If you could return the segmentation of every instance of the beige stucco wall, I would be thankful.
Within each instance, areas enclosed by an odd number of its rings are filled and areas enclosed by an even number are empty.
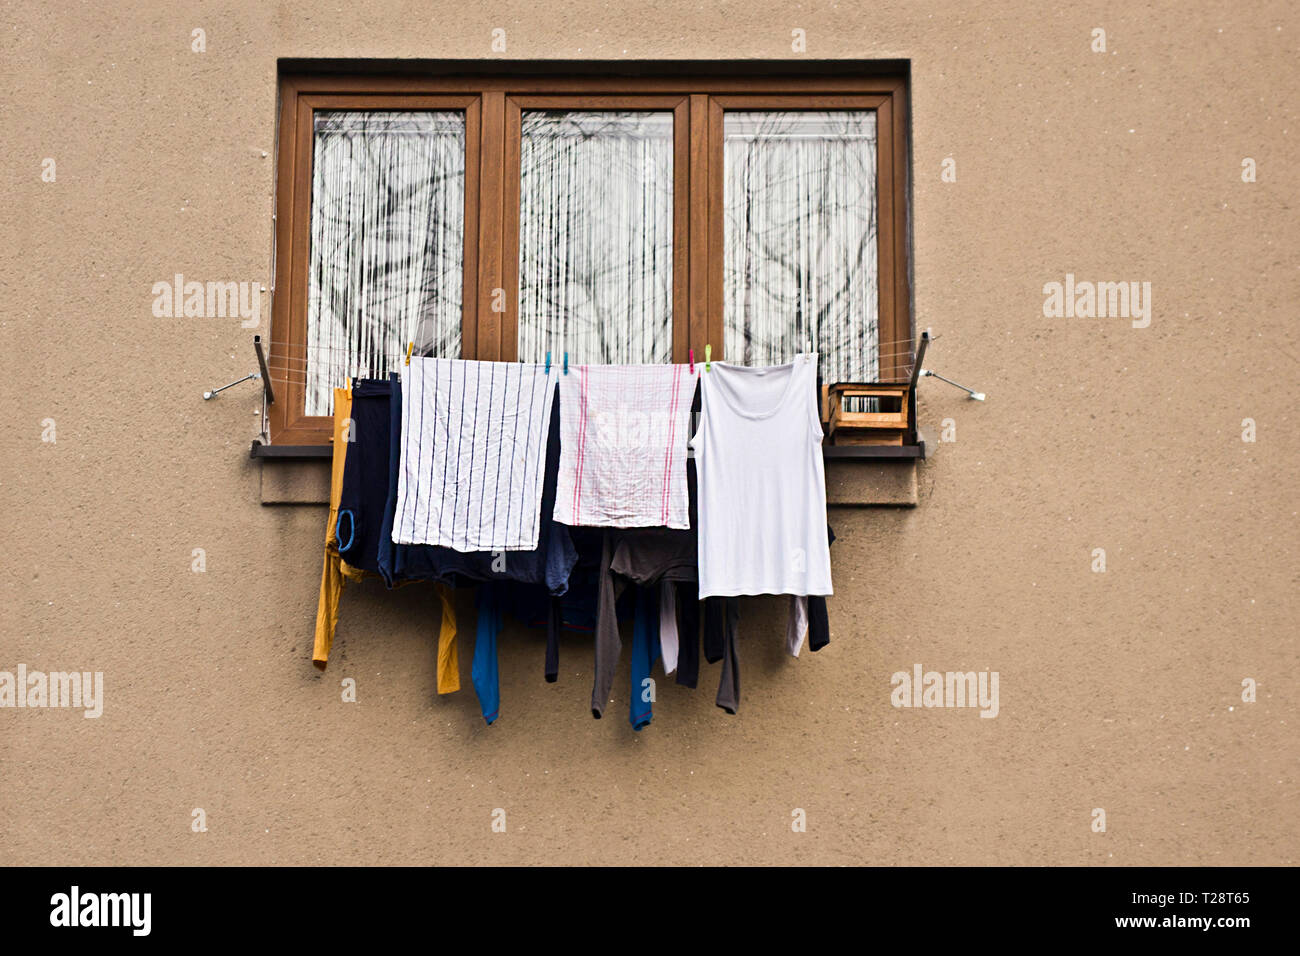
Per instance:
[[[1296,335],[1298,17],[1291,3],[810,3],[361,3],[6,5],[0,11],[4,201],[0,318],[6,427],[0,431],[0,491],[4,502],[0,669],[102,670],[107,702],[97,721],[66,710],[0,710],[0,863],[287,863],[696,862],[1230,864],[1297,862]],[[485,728],[469,687],[451,698],[434,699],[433,596],[423,589],[347,591],[333,663],[323,675],[309,665],[324,512],[316,506],[262,506],[259,468],[246,457],[257,405],[250,384],[205,404],[199,393],[252,369],[251,333],[232,319],[154,319],[150,286],[179,272],[197,280],[270,280],[276,57],[487,57],[491,28],[505,27],[512,58],[787,58],[792,28],[807,30],[809,56],[912,60],[916,322],[940,332],[929,365],[989,394],[980,405],[933,379],[922,384],[924,424],[953,419],[957,437],[917,470],[918,506],[837,510],[831,647],[793,662],[782,654],[778,603],[756,600],[743,609],[742,712],[729,718],[713,705],[715,666],[694,693],[662,681],[654,725],[635,736],[624,719],[625,682],[607,720],[589,718],[590,652],[576,636],[564,644],[560,683],[543,683],[541,641],[522,631],[502,640],[502,720]],[[890,674],[924,668],[1000,672],[1000,715],[891,707]],[[1044,318],[1042,286],[1065,277],[1151,282],[1154,320]],[[1106,29],[1108,52],[1090,51],[1092,28]],[[357,680],[358,703],[340,701],[344,677]],[[1257,160],[1258,182],[1242,183],[1242,158]],[[493,809],[507,810],[508,833],[490,831]],[[192,29],[206,30],[207,53],[190,52]],[[807,833],[791,833],[793,809],[807,810]],[[1242,702],[1242,679],[1258,681],[1257,702]],[[1258,442],[1242,443],[1242,419],[1257,422]],[[956,160],[957,183],[940,181],[944,158]],[[1093,808],[1106,810],[1107,833],[1092,832]],[[191,832],[193,809],[206,811],[207,833]],[[1093,548],[1105,548],[1108,571],[1093,573]],[[44,158],[56,159],[57,181],[41,182]],[[206,572],[191,572],[194,548],[206,550]]]

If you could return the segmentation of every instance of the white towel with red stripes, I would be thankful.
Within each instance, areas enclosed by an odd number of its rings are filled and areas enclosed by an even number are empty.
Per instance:
[[[561,447],[554,520],[570,526],[689,528],[689,500],[686,465],[691,408],[698,375],[684,365],[570,365],[568,374],[560,376]]]

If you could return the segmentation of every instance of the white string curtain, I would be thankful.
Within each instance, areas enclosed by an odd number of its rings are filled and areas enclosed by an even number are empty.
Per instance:
[[[672,359],[673,221],[673,114],[669,112],[575,111],[536,110],[522,113],[521,156],[518,356],[525,361],[543,361],[548,350],[557,364],[567,349],[572,364],[664,363]]]
[[[822,382],[875,382],[879,366],[877,263],[876,120],[874,111],[725,112],[724,117],[725,214],[724,263],[725,355],[728,361],[749,365],[782,364],[810,345],[818,354]]]
[[[464,233],[465,122],[463,112],[320,111],[315,114],[307,342],[306,363],[290,349],[288,376],[306,380],[306,415],[332,415],[332,388],[343,385],[349,377],[383,377],[405,357],[407,341],[414,341],[417,354],[458,358],[461,354]]]

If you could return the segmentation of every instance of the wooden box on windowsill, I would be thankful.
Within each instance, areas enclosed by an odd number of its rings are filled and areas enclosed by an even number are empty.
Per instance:
[[[909,384],[874,384],[841,383],[822,387],[822,416],[828,444],[840,446],[851,445],[903,445],[909,432]],[[844,407],[845,398],[868,398],[877,400],[877,411],[869,412],[848,411]]]

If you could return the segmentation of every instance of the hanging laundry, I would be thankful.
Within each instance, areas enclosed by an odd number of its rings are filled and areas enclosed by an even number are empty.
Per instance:
[[[789,600],[789,612],[786,639],[787,650],[791,656],[798,657],[806,639],[811,651],[816,652],[829,643],[829,630],[826,600],[824,596],[790,595]],[[833,544],[836,538],[833,529],[827,525],[828,543]]]
[[[398,500],[403,416],[403,389],[396,373],[391,374],[389,384],[389,462],[384,522],[380,533],[378,564],[386,579],[439,581],[439,593],[444,602],[443,626],[439,635],[437,680],[439,695],[460,689],[454,609],[446,585],[453,587],[488,581],[541,585],[549,594],[564,594],[578,556],[566,527],[553,523],[549,512],[554,499],[559,456],[559,431],[558,406],[553,402],[546,449],[538,546],[531,551],[465,552],[437,546],[394,544],[392,532]]]
[[[813,595],[808,597],[808,609],[809,631],[808,646],[812,652],[816,652],[830,643],[827,604],[825,596]],[[827,530],[828,546],[834,544],[836,536],[832,527],[828,523]]]
[[[678,581],[692,581],[697,579],[696,535],[690,531],[661,528],[643,528],[618,534],[611,563],[612,570],[637,584],[652,584],[661,580]]]
[[[339,554],[336,527],[346,465],[347,435],[351,411],[351,394],[348,388],[335,388],[334,394],[333,446],[330,499],[326,528],[324,557],[313,646],[313,665],[319,669],[325,670],[337,627],[340,600],[345,574],[356,574],[349,569],[346,573],[343,562]]]
[[[694,527],[696,484],[693,463],[687,462],[687,474],[689,529],[643,528],[618,532],[609,571],[641,587],[658,589],[659,637],[665,676],[678,670],[679,656],[684,638],[688,674],[679,683],[694,688],[698,678],[698,652],[697,539]],[[597,633],[597,673],[607,668],[604,662],[609,654],[616,660],[619,650],[617,643],[612,643],[608,629]],[[689,587],[685,600],[693,604],[695,613],[686,612],[687,628],[683,635],[678,627],[678,585]]]
[[[506,581],[545,585],[551,594],[564,594],[578,556],[568,528],[553,521],[551,516],[559,464],[559,407],[552,401],[545,454],[537,547],[528,551],[463,551],[429,545],[393,544],[392,526],[399,496],[400,446],[405,392],[394,377],[391,400],[392,462],[389,472],[388,530],[381,534],[380,565],[391,575],[424,580],[432,580],[458,586],[487,581]]]
[[[692,531],[661,528],[648,528],[623,532],[619,536],[610,567],[613,572],[640,586],[658,590],[659,628],[665,676],[676,671],[678,659],[678,633],[675,582],[696,582],[696,537]]]
[[[821,427],[815,392],[816,354],[803,354],[787,365],[755,368],[716,362],[701,376],[701,424],[691,442],[699,478],[699,576],[701,597],[767,594],[824,595],[832,594]]]
[[[520,583],[503,589],[505,608],[521,623],[533,627],[544,627],[546,631],[545,678],[548,683],[557,682],[559,671],[559,643],[561,631],[566,630],[592,634],[596,628],[603,534],[601,529],[571,528],[555,523],[556,532],[566,532],[565,538],[576,553],[576,558],[568,574],[564,594],[550,594],[543,585]],[[548,520],[544,497],[543,528]]]
[[[395,544],[431,544],[465,552],[534,550],[538,545],[546,447],[557,372],[534,364],[469,361],[412,357],[404,375],[401,448],[398,491],[392,539]]]
[[[599,585],[595,648],[595,659],[591,709],[594,718],[602,718],[606,704],[609,700],[622,643],[618,628],[616,606],[622,584],[611,574],[610,569],[615,545],[608,530],[603,533]]]
[[[821,596],[808,596],[808,619],[809,631],[808,646],[811,651],[817,652],[829,643],[829,629],[826,598]]]
[[[700,653],[700,626],[698,590],[698,582],[677,582],[672,585],[676,591],[678,650],[678,664],[675,683],[694,689],[698,684]]]
[[[704,618],[703,629],[703,650],[705,662],[712,664],[722,660],[725,652],[725,614],[728,598],[714,596],[702,601]]]
[[[723,658],[723,666],[715,701],[717,706],[730,714],[737,714],[740,698],[740,685],[738,651],[739,602],[737,598],[729,597],[724,599]]]
[[[739,702],[739,675],[738,646],[739,602],[737,598],[713,596],[704,600],[703,647],[705,660],[709,663],[723,661],[716,701],[718,706],[733,714],[737,711]]]
[[[659,609],[655,589],[638,587],[631,658],[631,694],[629,702],[629,720],[634,731],[640,731],[653,720],[654,685],[651,673],[655,661],[660,657]]]
[[[397,373],[391,373],[387,384],[388,440],[386,444],[388,465],[385,475],[386,492],[376,545],[376,562],[380,574],[391,587],[395,582],[421,580],[420,576],[404,576],[396,567],[391,533],[396,502],[398,469],[400,464],[401,385]],[[439,582],[437,588],[441,606],[441,616],[436,661],[436,688],[439,695],[454,693],[460,690],[459,663],[456,616],[450,588]],[[366,428],[365,434],[369,435],[371,430]],[[436,577],[425,579],[439,581]],[[375,500],[371,495],[366,500]]]
[[[829,643],[829,633],[826,600],[821,596],[793,596],[789,597],[789,613],[786,636],[786,645],[788,653],[794,657],[798,657],[806,641],[808,647],[815,653]]]
[[[659,638],[664,672],[665,676],[672,675],[677,668],[679,647],[677,625],[676,591],[674,582],[662,580],[659,585]]]
[[[693,577],[673,581],[671,585],[675,592],[677,648],[676,684],[694,689],[698,686],[700,651],[700,603],[698,581],[698,486],[695,464],[692,458],[687,465],[687,476],[690,505],[690,525],[694,560],[691,566]],[[693,405],[692,412],[698,411],[698,407]]]
[[[560,598],[556,596],[550,596],[548,601],[547,608],[546,630],[547,634],[544,662],[544,678],[547,683],[553,683],[558,680],[559,660],[559,635],[563,625],[562,608]]]
[[[591,705],[593,716],[599,719],[609,698],[622,647],[615,608],[628,583],[634,585],[637,618],[653,617],[652,625],[644,625],[647,643],[638,649],[634,633],[631,703],[639,710],[632,715],[634,726],[650,722],[644,716],[642,683],[655,659],[663,658],[665,676],[677,670],[679,653],[684,642],[690,673],[681,683],[694,687],[698,677],[698,614],[687,614],[684,632],[678,626],[677,585],[689,586],[688,600],[698,607],[695,591],[695,536],[692,531],[661,528],[606,530],[603,544],[595,648],[594,678]],[[647,663],[646,656],[653,644],[653,655]]]
[[[786,648],[791,657],[798,657],[807,636],[808,626],[808,597],[801,595],[791,595],[788,599],[789,603],[786,636]]]
[[[500,701],[497,640],[503,625],[501,608],[494,584],[485,582],[479,589],[477,597],[477,627],[471,675],[483,718],[490,726],[500,715]]]
[[[560,379],[562,426],[561,461],[554,517],[563,524],[623,528],[661,526],[678,529],[689,528],[686,464],[690,409],[697,378],[683,365],[574,365]]]
[[[700,428],[688,437],[695,376],[676,366],[574,366],[566,378],[536,365],[415,359],[401,380],[359,380],[335,393],[334,462],[313,661],[323,668],[333,640],[343,580],[378,574],[392,587],[419,580],[437,583],[439,596],[438,693],[459,689],[456,619],[450,586],[478,585],[478,619],[470,673],[484,718],[491,725],[501,714],[497,648],[505,614],[546,628],[545,679],[558,679],[560,630],[594,630],[595,660],[591,710],[599,718],[609,700],[622,646],[619,620],[633,617],[628,718],[636,731],[653,720],[652,671],[657,661],[683,686],[697,686],[701,658],[722,663],[716,705],[733,715],[739,709],[739,594],[789,594],[786,646],[791,655],[829,642],[826,596],[831,593],[824,476],[816,402],[815,356],[800,356],[790,365],[755,370],[716,362],[703,377],[699,396]]]
[[[543,585],[496,579],[485,579],[479,586],[476,600],[477,622],[471,676],[483,718],[490,725],[498,719],[501,710],[498,659],[498,639],[504,623],[504,612],[509,611],[518,619],[529,623],[539,614],[545,616],[548,630],[546,678],[552,683],[558,674],[558,629],[563,626],[591,629],[596,619],[595,574],[574,574],[576,587],[568,588],[563,596],[548,593]],[[588,559],[587,566],[594,569],[594,559]],[[583,561],[580,550],[576,561]]]
[[[440,601],[441,615],[436,662],[436,688],[439,695],[457,692],[460,688],[459,665],[459,658],[457,646],[457,623],[451,589],[443,585],[437,585],[436,590]]]
[[[392,384],[382,379],[358,379],[353,382],[349,433],[346,439],[348,454],[338,515],[337,534],[340,541],[340,554],[351,566],[380,575],[379,556],[389,483],[391,434],[390,407]],[[391,587],[394,580],[386,575],[385,582]]]
[[[400,389],[394,375],[391,379],[357,379],[350,390],[350,406],[344,414],[348,426],[346,436],[335,441],[336,456],[347,450],[336,528],[345,573],[355,567],[354,574],[379,575],[391,589],[413,581],[393,572],[388,556],[392,549],[390,487],[396,465],[391,412],[395,392],[400,402]],[[439,695],[459,690],[459,666],[456,648],[456,619],[449,589],[438,586],[441,607],[437,659],[437,685]]]

